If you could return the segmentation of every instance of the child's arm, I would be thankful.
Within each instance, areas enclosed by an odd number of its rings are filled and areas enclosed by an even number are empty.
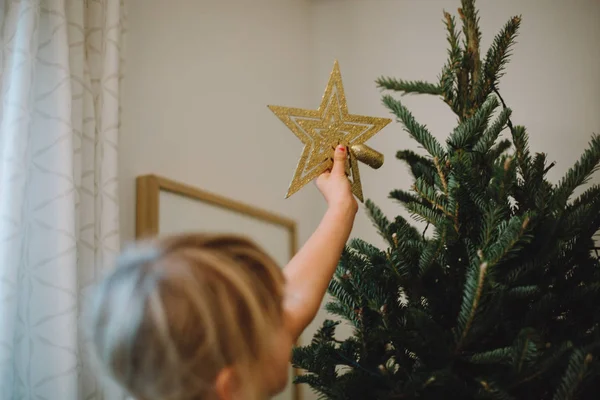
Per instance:
[[[345,173],[346,154],[347,150],[340,145],[335,151],[334,162],[331,172],[326,172],[317,179],[317,186],[325,198],[328,204],[328,209],[317,229],[302,248],[284,269],[286,280],[284,307],[286,328],[295,341],[316,315],[350,233],[358,207],[351,191],[350,183]]]

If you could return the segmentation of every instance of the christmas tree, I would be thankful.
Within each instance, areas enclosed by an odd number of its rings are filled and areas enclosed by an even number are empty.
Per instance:
[[[551,184],[545,176],[552,166],[545,154],[529,152],[526,128],[515,124],[498,88],[521,22],[518,16],[511,18],[496,37],[484,57],[480,52],[481,34],[475,0],[463,0],[459,13],[462,32],[451,14],[444,13],[449,45],[448,60],[437,83],[380,78],[377,82],[380,87],[395,92],[433,95],[441,98],[458,117],[458,124],[442,145],[397,98],[384,94],[383,101],[409,134],[424,150],[424,156],[408,150],[398,152],[396,157],[406,163],[415,180],[411,190],[394,190],[389,196],[402,204],[414,218],[428,224],[425,233],[400,216],[391,221],[371,202],[366,203],[370,217],[389,246],[385,251],[356,238],[348,244],[328,291],[334,300],[326,306],[329,312],[352,325],[354,335],[343,341],[334,336],[339,321],[326,321],[308,345],[294,350],[293,365],[305,371],[295,381],[308,384],[324,399],[533,399],[597,399],[600,395],[600,266],[592,238],[600,226],[600,186],[594,184],[577,197],[573,191],[586,183],[600,162],[600,138],[593,136],[589,148],[557,184]]]

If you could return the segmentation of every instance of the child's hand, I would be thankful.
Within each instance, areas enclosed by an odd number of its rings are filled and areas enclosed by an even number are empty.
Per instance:
[[[350,183],[346,175],[346,171],[347,149],[340,145],[335,149],[334,156],[334,162],[331,171],[327,171],[317,178],[316,183],[318,188],[323,195],[330,208],[340,208],[347,209],[355,213],[358,209],[357,203],[352,193]]]

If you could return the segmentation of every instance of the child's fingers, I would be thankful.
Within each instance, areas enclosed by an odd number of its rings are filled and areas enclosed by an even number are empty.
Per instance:
[[[347,152],[345,146],[339,145],[335,150],[334,155],[334,159],[333,166],[331,170],[331,175],[345,176],[346,172],[346,162]]]

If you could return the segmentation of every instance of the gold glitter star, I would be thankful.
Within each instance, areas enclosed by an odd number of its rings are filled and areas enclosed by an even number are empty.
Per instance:
[[[268,106],[271,110],[303,143],[304,147],[291,183],[286,196],[288,198],[332,166],[335,147],[340,144],[348,148],[348,158],[347,173],[351,183],[353,193],[362,202],[363,196],[356,154],[352,148],[363,144],[392,121],[390,119],[356,115],[349,115],[338,62],[336,60],[318,110],[314,110],[277,106]]]

